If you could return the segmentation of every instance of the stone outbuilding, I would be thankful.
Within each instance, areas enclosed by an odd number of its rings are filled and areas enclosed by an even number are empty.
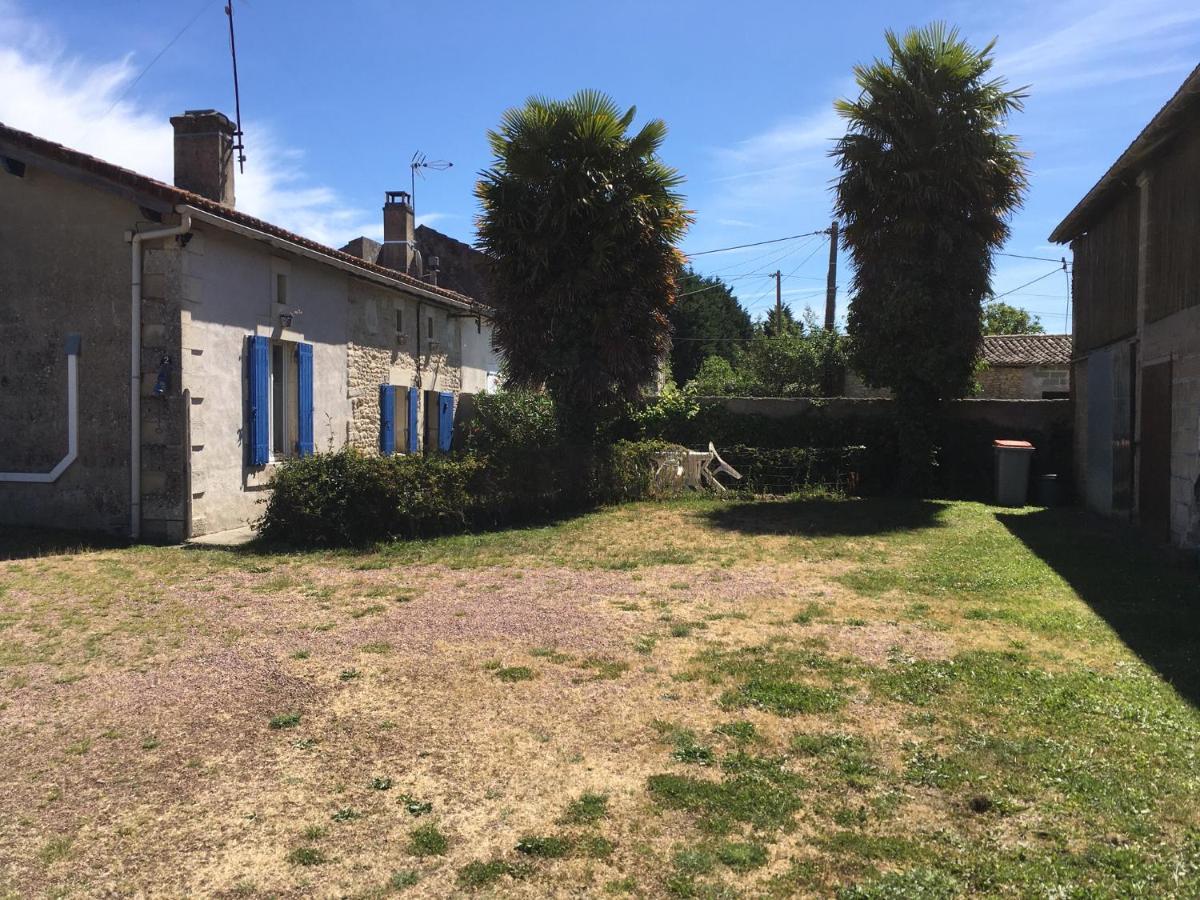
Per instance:
[[[985,365],[976,377],[981,389],[976,396],[982,399],[1070,399],[1070,368],[1072,341],[1070,334],[1024,334],[1019,335],[986,335],[982,339],[981,358]]]
[[[385,242],[379,260],[334,250],[235,209],[233,125],[219,112],[204,109],[175,117],[175,185],[170,185],[0,124],[0,423],[0,523],[106,531],[149,540],[173,541],[240,526],[257,517],[274,466],[287,457],[351,445],[368,452],[435,452],[449,450],[464,395],[483,389],[498,367],[486,305],[415,273],[414,215],[407,193],[389,192],[384,206]]]
[[[1138,523],[1157,539],[1188,547],[1200,547],[1200,65],[1050,235],[1052,242],[1070,243],[1073,253],[1074,356],[1073,376],[1078,489],[1092,509]]]

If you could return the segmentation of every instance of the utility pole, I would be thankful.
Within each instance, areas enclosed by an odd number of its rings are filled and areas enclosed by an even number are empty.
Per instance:
[[[782,303],[781,296],[781,272],[778,270],[770,276],[776,279],[776,310],[775,337],[780,337],[783,333]]]
[[[830,239],[830,245],[824,327],[826,331],[832,331],[835,326],[837,278],[837,253],[839,237],[839,228],[838,223],[835,219],[831,224],[829,231]]]

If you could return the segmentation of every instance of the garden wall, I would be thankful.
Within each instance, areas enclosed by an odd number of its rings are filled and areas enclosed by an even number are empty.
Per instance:
[[[689,420],[672,424],[660,437],[701,448],[711,440],[735,468],[741,455],[747,464],[754,463],[752,448],[804,448],[830,451],[854,447],[862,450],[833,457],[854,469],[838,477],[839,482],[848,480],[864,493],[884,492],[893,486],[896,452],[904,436],[904,423],[895,419],[893,402],[887,399],[821,398],[701,398],[699,413]],[[1013,400],[971,399],[949,402],[937,430],[938,462],[934,487],[941,496],[986,499],[992,495],[993,439],[1026,439],[1035,445],[1033,475],[1058,474],[1060,492],[1068,493],[1071,482],[1072,438],[1072,409],[1070,400]]]

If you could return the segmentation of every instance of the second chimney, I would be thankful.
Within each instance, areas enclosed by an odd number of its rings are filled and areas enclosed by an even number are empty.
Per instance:
[[[232,122],[221,112],[210,110],[187,110],[183,115],[172,117],[170,121],[174,129],[174,185],[230,207],[235,206],[233,141],[235,128]]]
[[[402,191],[386,191],[383,209],[384,231],[384,242],[380,250],[377,262],[382,266],[409,273],[413,265],[415,250],[414,230],[415,226],[413,209],[410,194]]]

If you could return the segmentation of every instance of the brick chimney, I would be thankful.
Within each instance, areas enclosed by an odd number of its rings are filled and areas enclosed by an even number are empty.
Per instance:
[[[379,265],[409,273],[413,265],[416,249],[414,235],[414,213],[409,193],[401,191],[386,191],[383,209],[384,231],[384,242],[380,250],[377,261]]]
[[[223,113],[210,110],[188,110],[183,115],[171,117],[170,121],[174,129],[174,184],[178,187],[231,207],[235,205],[234,182],[234,125]]]

